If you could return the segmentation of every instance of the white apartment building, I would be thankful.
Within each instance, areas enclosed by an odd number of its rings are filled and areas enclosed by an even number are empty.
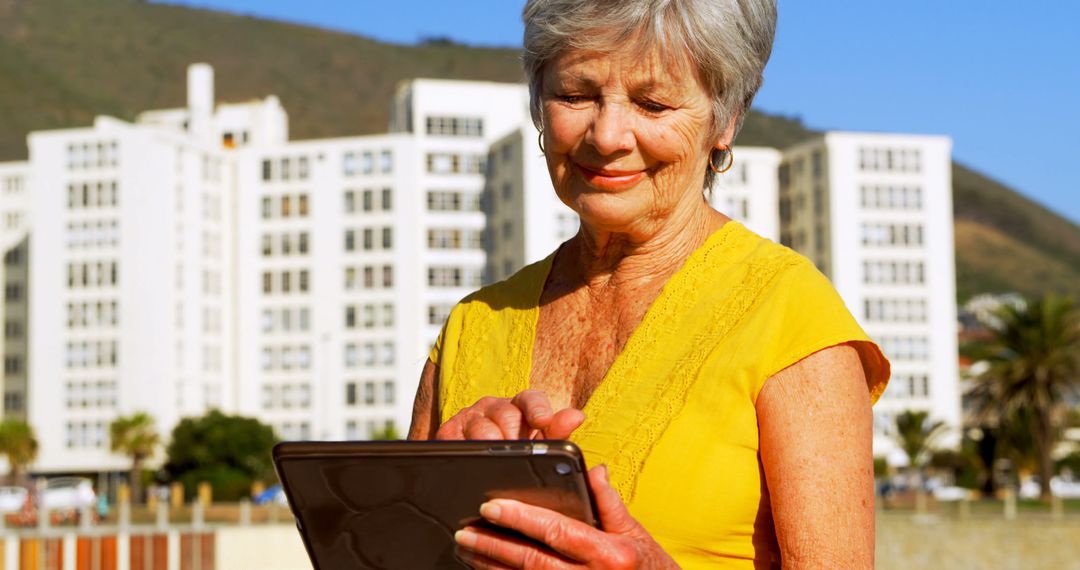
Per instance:
[[[488,171],[483,202],[487,220],[484,240],[487,251],[487,275],[490,282],[506,279],[523,266],[545,258],[563,242],[577,233],[579,225],[578,215],[560,201],[553,189],[545,159],[538,146],[538,132],[529,122],[526,126],[495,142],[488,156]],[[779,219],[776,205],[778,196],[777,171],[781,158],[780,152],[772,148],[749,147],[735,147],[736,160],[729,171],[717,177],[712,189],[707,195],[710,202],[716,209],[743,223],[760,235],[776,241],[779,237]]]
[[[3,395],[3,416],[26,420],[28,307],[29,280],[28,275],[29,242],[28,225],[28,186],[29,168],[27,163],[0,163],[0,286],[3,290],[3,295],[0,299],[0,322],[3,326],[0,342],[0,358],[3,362],[0,389]]]
[[[232,105],[214,102],[212,69],[200,63],[189,68],[187,107],[142,113],[134,124],[100,116],[91,127],[31,133],[29,162],[0,167],[0,184],[17,174],[24,205],[3,207],[31,223],[18,235],[35,237],[25,271],[7,274],[33,277],[33,294],[24,286],[8,305],[27,305],[29,343],[4,342],[5,351],[29,351],[27,366],[9,364],[12,390],[29,378],[28,415],[41,443],[36,472],[85,472],[123,469],[128,460],[108,452],[107,426],[116,416],[147,410],[166,435],[181,417],[199,415],[212,408],[259,417],[285,438],[352,439],[372,437],[393,425],[401,433],[408,426],[412,398],[427,352],[451,306],[481,284],[486,258],[481,241],[485,218],[480,208],[488,146],[528,120],[525,86],[474,82],[416,80],[401,85],[392,107],[392,132],[385,135],[289,142],[287,116],[275,96]]]
[[[392,426],[401,434],[407,428],[419,373],[450,307],[482,283],[485,259],[481,236],[485,220],[480,205],[488,146],[527,118],[527,95],[522,85],[436,80],[414,80],[400,85],[392,107],[391,133],[385,135],[291,142],[247,149],[238,154],[238,315],[238,410],[267,420],[284,438],[363,439],[375,436]]]
[[[786,150],[779,173],[781,241],[808,256],[829,277],[866,332],[879,343],[892,365],[892,382],[875,408],[875,454],[896,456],[895,415],[905,410],[925,410],[954,429],[945,443],[959,442],[960,407],[955,290],[955,272],[951,190],[951,140],[938,136],[833,132]]]

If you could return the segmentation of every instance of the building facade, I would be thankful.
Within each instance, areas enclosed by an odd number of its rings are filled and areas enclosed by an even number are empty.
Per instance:
[[[28,364],[28,336],[29,324],[28,301],[30,288],[29,273],[29,203],[29,165],[25,163],[0,163],[0,285],[3,289],[3,295],[0,299],[0,321],[3,325],[3,331],[0,337],[0,358],[4,362],[0,380],[0,391],[3,395],[3,416],[26,420]]]
[[[951,142],[946,137],[861,133],[831,132],[785,151],[779,173],[781,241],[808,256],[831,281],[866,332],[877,341],[892,364],[892,381],[875,409],[875,453],[882,455],[895,452],[895,415],[906,410],[924,410],[953,428],[944,444],[959,441],[960,410],[951,189]]]

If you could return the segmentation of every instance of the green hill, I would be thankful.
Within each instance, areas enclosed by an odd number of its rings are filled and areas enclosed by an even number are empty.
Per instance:
[[[25,136],[30,131],[90,124],[95,115],[104,114],[130,120],[143,110],[183,106],[185,95],[185,69],[190,62],[203,61],[215,66],[217,99],[235,101],[276,94],[290,115],[292,139],[303,139],[384,132],[388,121],[388,103],[398,81],[418,77],[521,81],[517,50],[478,48],[441,42],[417,46],[387,44],[352,35],[284,23],[181,7],[120,0],[0,0],[0,161],[26,158]],[[954,165],[958,295],[962,300],[976,293],[1013,290],[1031,294],[1049,291],[1080,292],[1080,228],[1007,187],[961,165]],[[739,143],[782,147],[816,134],[796,120],[754,112],[747,120]]]

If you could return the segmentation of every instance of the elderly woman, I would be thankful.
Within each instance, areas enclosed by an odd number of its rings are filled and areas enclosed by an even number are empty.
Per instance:
[[[515,568],[723,566],[734,567],[871,567],[874,544],[871,405],[888,381],[888,363],[851,317],[829,282],[805,258],[756,235],[709,206],[702,191],[732,162],[731,143],[760,83],[776,26],[773,0],[530,0],[525,8],[525,65],[540,142],[557,196],[580,216],[582,230],[546,259],[466,298],[453,310],[422,374],[410,437],[450,439],[570,438],[596,467],[589,473],[603,531],[535,506],[497,499],[481,507],[482,517],[535,539],[531,542],[466,527],[455,536],[467,561],[479,568]]]

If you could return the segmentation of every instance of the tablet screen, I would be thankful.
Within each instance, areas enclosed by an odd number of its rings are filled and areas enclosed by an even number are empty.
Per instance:
[[[380,445],[357,443],[357,453],[314,454],[278,458],[278,469],[316,568],[452,568],[465,567],[456,558],[453,534],[462,527],[480,522],[479,506],[490,498],[511,498],[553,509],[583,520],[591,520],[591,508],[579,458],[541,454],[412,454],[370,452]]]

